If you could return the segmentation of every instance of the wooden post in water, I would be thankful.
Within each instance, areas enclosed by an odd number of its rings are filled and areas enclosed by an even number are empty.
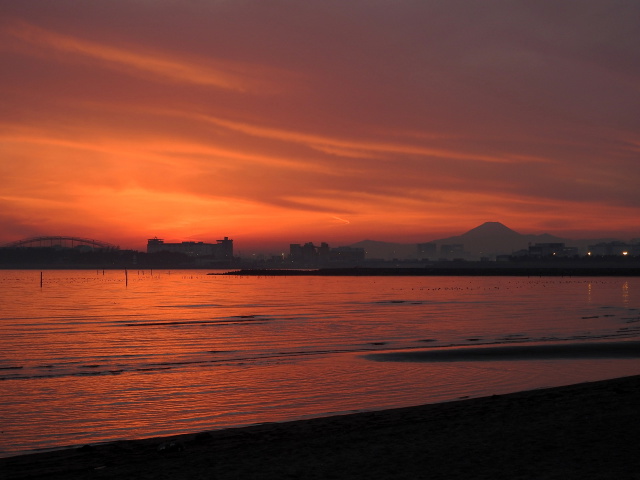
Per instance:
[[[126,268],[125,269],[125,286],[128,286],[128,272]]]
[[[44,287],[43,286],[43,273],[41,270],[40,275],[40,288]]]

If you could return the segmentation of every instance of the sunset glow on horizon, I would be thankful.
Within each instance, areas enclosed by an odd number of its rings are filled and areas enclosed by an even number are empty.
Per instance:
[[[569,238],[640,238],[640,4],[623,1],[587,0],[578,4],[549,1],[482,2],[382,1],[233,1],[121,0],[98,2],[0,0],[0,39],[2,102],[0,127],[0,244],[36,235],[68,235],[99,239],[128,248],[144,249],[147,239],[156,236],[169,241],[214,241],[228,235],[240,252],[285,249],[289,243],[328,242],[334,247],[369,239],[407,243],[424,242],[462,233],[486,221],[498,221],[521,233],[548,233]]]

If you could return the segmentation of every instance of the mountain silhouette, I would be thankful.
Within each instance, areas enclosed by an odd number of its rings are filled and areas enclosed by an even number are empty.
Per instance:
[[[580,239],[567,239],[548,234],[521,234],[511,229],[499,222],[486,222],[460,235],[433,240],[426,240],[418,243],[436,243],[437,251],[435,255],[429,255],[429,260],[437,260],[448,256],[441,253],[441,245],[462,245],[464,252],[453,254],[454,258],[464,258],[470,260],[477,260],[483,257],[493,258],[498,255],[509,255],[520,250],[526,250],[529,246],[538,243],[563,243],[567,246],[578,247],[580,254],[584,254],[589,245],[593,245],[601,242],[609,242],[618,240],[614,238]],[[377,241],[373,240],[364,240],[349,246],[364,248],[368,259],[381,259],[385,260],[400,259],[419,259],[417,243],[408,244]]]
[[[527,246],[537,243],[568,243],[566,239],[547,234],[535,235],[527,235],[521,234],[511,229],[499,222],[486,222],[481,225],[472,229],[461,235],[435,240],[433,242],[439,245],[446,244],[462,244],[465,252],[473,257],[493,256],[503,254],[510,254],[516,251],[529,248]]]
[[[461,235],[460,237],[470,238],[513,237],[511,238],[521,237],[521,234],[518,233],[499,222],[486,222]]]
[[[486,222],[460,235],[428,241],[419,243],[435,243],[437,247],[437,254],[429,260],[435,260],[441,257],[441,246],[454,244],[463,245],[464,254],[458,256],[470,259],[478,259],[482,257],[495,257],[496,255],[511,254],[516,251],[525,249],[536,243],[557,243],[574,244],[578,242],[547,234],[533,235],[526,235],[518,233],[499,222]],[[364,248],[366,253],[366,258],[376,258],[388,260],[395,259],[414,259],[418,258],[417,244],[407,244],[377,241],[373,240],[363,240],[350,246]]]

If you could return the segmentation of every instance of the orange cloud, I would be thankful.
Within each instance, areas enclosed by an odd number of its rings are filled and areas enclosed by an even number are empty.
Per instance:
[[[466,153],[459,151],[432,148],[408,144],[400,144],[370,141],[366,142],[351,140],[346,140],[293,131],[278,129],[222,119],[206,115],[199,115],[202,119],[211,123],[251,135],[261,137],[301,143],[321,150],[329,148],[335,153],[341,152],[347,156],[359,157],[366,151],[392,154],[396,153],[462,160],[468,160],[498,163],[511,163],[513,160],[507,156],[489,156],[477,153]]]
[[[637,76],[635,7],[628,6],[608,18],[616,28],[601,24],[595,36],[589,23],[600,17],[584,5],[586,24],[575,25],[568,37],[565,20],[515,3],[497,11],[489,7],[472,12],[447,5],[436,9],[428,2],[395,3],[383,6],[350,2],[337,10],[320,1],[292,10],[277,2],[267,8],[260,2],[190,2],[188,6],[164,2],[108,2],[98,9],[90,1],[73,10],[68,2],[35,1],[6,3],[6,21],[0,23],[1,90],[5,92],[0,120],[0,235],[38,232],[93,236],[121,243],[154,235],[181,240],[197,234],[235,236],[240,246],[250,240],[354,242],[363,238],[421,241],[457,233],[488,220],[501,221],[514,229],[531,232],[552,226],[552,233],[583,228],[624,231],[637,237],[638,200],[638,90],[619,79]]]

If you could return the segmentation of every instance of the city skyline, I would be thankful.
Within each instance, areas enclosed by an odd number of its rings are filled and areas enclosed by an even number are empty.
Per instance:
[[[640,238],[640,116],[640,32],[637,27],[640,5],[622,1],[586,0],[577,6],[549,1],[477,2],[291,1],[142,2],[121,0],[99,3],[0,0],[3,111],[0,115],[0,244],[35,235],[71,234],[107,240],[124,248],[143,249],[145,240],[156,235],[171,241],[200,241],[229,235],[246,252],[262,246],[273,252],[291,243],[314,241],[346,246],[366,239],[415,243],[458,235],[486,221],[498,221],[523,234],[546,233],[565,238]]]
[[[518,232],[499,222],[485,222],[480,225],[448,237],[436,238],[425,238],[420,241],[411,243],[365,239],[349,244],[336,244],[324,239],[290,239],[277,246],[263,245],[253,242],[244,245],[240,244],[237,252],[239,257],[251,258],[255,256],[281,256],[288,255],[293,247],[310,246],[332,248],[362,248],[384,253],[380,256],[385,257],[390,252],[394,252],[392,256],[401,258],[410,257],[420,258],[420,250],[428,246],[433,252],[422,254],[425,258],[434,255],[446,247],[457,247],[460,254],[482,256],[481,251],[491,256],[510,254],[532,245],[547,245],[565,243],[573,248],[590,249],[597,245],[636,245],[640,243],[640,238],[617,238],[610,235],[596,238],[563,238],[540,232],[525,234]],[[23,238],[0,244],[0,248],[43,247],[63,246],[73,248],[74,244],[89,244],[99,249],[111,250],[116,249],[152,252],[158,252],[156,245],[171,245],[171,249],[178,251],[191,248],[207,249],[212,247],[216,249],[222,244],[233,245],[235,240],[226,236],[222,239],[203,238],[188,240],[168,240],[159,237],[147,238],[145,246],[138,248],[122,247],[102,239],[94,239],[66,235],[48,236],[44,236]],[[255,246],[247,249],[247,245]],[[203,251],[204,255],[211,253]]]

